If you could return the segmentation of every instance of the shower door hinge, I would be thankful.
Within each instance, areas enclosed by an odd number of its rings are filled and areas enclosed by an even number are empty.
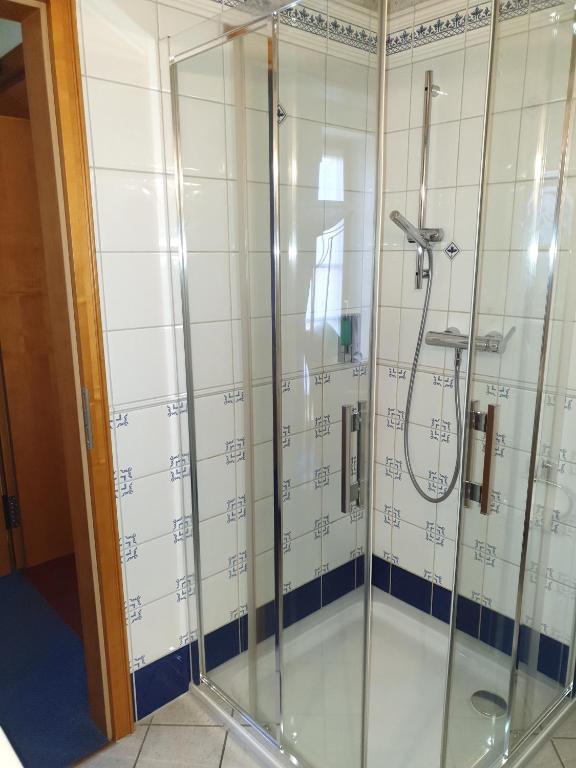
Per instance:
[[[6,530],[12,530],[21,526],[21,516],[19,504],[17,496],[11,495],[3,495],[2,500],[3,500],[3,504],[5,523]]]
[[[86,446],[89,451],[93,448],[93,436],[91,418],[89,389],[82,386],[81,391],[82,407],[84,427]]]

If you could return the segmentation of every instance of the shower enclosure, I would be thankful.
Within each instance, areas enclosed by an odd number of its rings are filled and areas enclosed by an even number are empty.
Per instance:
[[[186,559],[195,584],[186,597],[198,655],[193,658],[194,682],[226,711],[237,711],[293,761],[316,768],[390,765],[411,768],[462,768],[497,765],[527,744],[533,730],[565,705],[572,690],[576,580],[576,513],[573,509],[576,285],[572,254],[573,206],[574,10],[567,2],[517,0],[464,8],[391,1],[387,8],[331,0],[303,4],[236,3],[170,40],[170,82],[176,181],[183,356],[179,363],[180,388],[188,393],[186,440],[191,482]]]

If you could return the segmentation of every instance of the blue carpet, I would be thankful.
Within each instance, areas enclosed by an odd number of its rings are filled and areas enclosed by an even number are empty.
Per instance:
[[[82,642],[72,630],[65,624],[36,590],[18,573],[0,579],[0,723],[25,768],[65,768],[105,745],[106,739],[93,722],[89,714]]]

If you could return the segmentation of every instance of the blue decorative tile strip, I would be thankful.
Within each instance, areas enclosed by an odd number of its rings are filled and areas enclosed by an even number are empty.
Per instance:
[[[391,55],[407,51],[414,47],[418,47],[486,26],[491,22],[491,3],[480,3],[470,9],[465,7],[447,15],[421,22],[414,28],[398,30],[386,36],[386,55]],[[308,8],[303,5],[298,5],[280,12],[281,23],[311,34],[317,35],[372,54],[378,53],[378,36],[374,31],[341,19],[329,16],[315,9]],[[499,15],[502,20],[512,19],[533,12],[562,5],[558,0],[501,0],[499,7]],[[230,7],[242,7],[247,0],[214,0]]]
[[[527,14],[530,10],[530,0],[503,0],[500,4],[499,8],[500,18],[503,19],[508,19],[513,18]]]
[[[450,622],[452,596],[451,591],[373,555],[372,580],[373,585],[446,623]],[[457,602],[456,625],[457,629],[510,656],[512,652],[514,624],[514,620],[485,605],[460,595]],[[518,663],[528,662],[530,649],[536,647],[538,651],[537,670],[547,677],[563,685],[567,683],[567,668],[570,649],[566,644],[521,624],[519,633],[518,656]]]
[[[465,29],[465,23],[466,19],[465,14],[458,11],[456,13],[420,24],[414,29],[413,46],[417,47],[462,33]]]
[[[291,8],[281,11],[280,18],[282,23],[300,30],[324,37],[327,37],[328,29],[328,16],[319,12],[301,5],[298,5]]]
[[[488,4],[476,5],[475,7],[468,11],[466,23],[467,30],[474,30],[488,25],[492,17],[491,4],[487,3]]]
[[[330,40],[333,40],[370,53],[377,53],[378,39],[376,33],[346,21],[331,17],[328,28],[328,36]]]
[[[489,25],[491,18],[491,3],[480,3],[472,8],[462,8],[448,15],[418,23],[417,26],[395,31],[386,36],[386,52],[387,56],[407,51],[411,49],[480,28]],[[564,4],[558,0],[501,0],[499,7],[499,18],[503,21],[548,8],[560,6]]]
[[[386,54],[390,55],[406,51],[412,49],[412,31],[405,29],[394,33],[387,35],[386,42]]]

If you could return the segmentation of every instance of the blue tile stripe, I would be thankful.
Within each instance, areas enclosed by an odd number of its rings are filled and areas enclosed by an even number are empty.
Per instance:
[[[144,717],[188,690],[191,681],[198,685],[200,681],[197,640],[135,671],[133,677],[137,718]],[[284,626],[288,627],[364,584],[365,566],[363,555],[295,589],[284,596]],[[379,557],[372,556],[372,583],[376,587],[446,623],[450,622],[452,592]],[[512,619],[462,596],[458,597],[456,624],[457,629],[511,656],[514,623]],[[530,648],[538,647],[537,670],[562,685],[566,682],[569,646],[523,625],[520,628],[518,659],[521,664],[527,662]],[[248,643],[248,616],[243,616],[207,634],[205,638],[206,666],[209,671],[246,650]],[[256,624],[257,641],[261,642],[274,634],[275,609],[273,601],[257,609]]]
[[[193,674],[191,667],[195,655],[197,661],[197,642],[181,648],[135,671],[132,675],[133,681],[134,705],[136,719],[141,719],[167,703],[188,691]],[[194,677],[199,678],[197,667],[194,671]],[[196,648],[194,655],[194,644]]]
[[[428,614],[432,615],[446,623],[450,623],[452,592],[379,557],[373,555],[373,585]],[[460,630],[474,638],[511,656],[512,651],[514,622],[511,618],[460,595],[457,602],[456,627]],[[569,656],[569,646],[521,624],[519,637],[518,660],[521,664],[527,662],[529,650],[536,647],[538,651],[537,669],[545,676],[564,685],[567,679],[567,668]]]
[[[197,640],[133,672],[133,689],[135,693],[135,710],[137,719],[144,717],[188,690],[191,680],[196,684],[200,683],[198,644]],[[284,595],[284,626],[288,627],[364,584],[365,563],[362,555]],[[248,617],[244,615],[207,634],[205,638],[205,655],[207,672],[248,650]],[[261,642],[274,634],[275,618],[275,605],[272,601],[256,609],[256,641]]]

